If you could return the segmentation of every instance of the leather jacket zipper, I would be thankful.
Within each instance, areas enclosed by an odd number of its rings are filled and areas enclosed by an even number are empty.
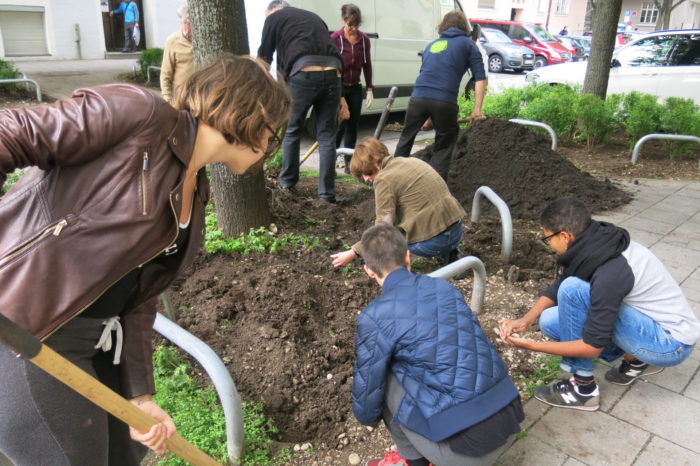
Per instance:
[[[146,173],[149,168],[149,158],[147,150],[143,155],[143,160],[141,174],[141,180],[142,202],[142,215],[145,216],[147,215],[147,192]]]
[[[29,250],[46,238],[51,235],[56,236],[60,235],[64,227],[68,225],[68,221],[66,219],[62,219],[57,223],[47,228],[35,238],[29,241],[17,249],[0,260],[0,265],[8,262]]]

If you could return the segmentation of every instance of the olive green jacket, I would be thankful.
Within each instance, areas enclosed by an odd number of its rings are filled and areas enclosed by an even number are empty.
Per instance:
[[[430,165],[420,159],[389,156],[382,161],[382,166],[373,183],[375,192],[376,214],[376,223],[382,222],[389,214],[393,219],[393,224],[405,233],[408,244],[424,241],[441,233],[454,223],[460,220],[467,214],[459,203],[450,193],[446,183]],[[361,247],[359,241],[351,248],[361,256]]]

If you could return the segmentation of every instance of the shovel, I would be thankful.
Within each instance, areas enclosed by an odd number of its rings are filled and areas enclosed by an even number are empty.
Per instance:
[[[23,357],[88,399],[101,408],[132,427],[142,432],[146,432],[158,421],[107,387],[87,373],[57,353],[4,316],[0,314],[0,343]],[[184,460],[195,465],[221,465],[176,433],[166,442],[169,450]]]

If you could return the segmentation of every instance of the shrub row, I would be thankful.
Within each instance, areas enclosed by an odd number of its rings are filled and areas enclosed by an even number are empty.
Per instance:
[[[508,88],[497,94],[489,94],[485,100],[482,111],[485,115],[504,119],[519,118],[543,122],[552,127],[561,140],[574,140],[586,143],[589,149],[608,140],[611,135],[623,128],[630,140],[630,148],[644,135],[652,133],[682,134],[700,137],[700,115],[698,106],[690,99],[670,97],[660,104],[655,96],[634,91],[624,95],[618,94],[610,95],[604,100],[594,95],[582,95],[579,88],[563,86],[538,85],[534,83],[524,88]],[[692,143],[670,142],[671,156],[691,154]],[[467,118],[473,107],[473,99],[460,98],[460,118]]]

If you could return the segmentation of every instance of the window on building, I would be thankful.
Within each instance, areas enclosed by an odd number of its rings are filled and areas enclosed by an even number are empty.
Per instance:
[[[555,13],[560,14],[568,14],[569,10],[569,0],[557,0],[556,3],[555,9]]]
[[[495,8],[495,6],[496,0],[479,0],[478,3],[478,8]]]
[[[642,4],[640,14],[640,18],[639,22],[649,24],[655,24],[657,20],[659,11],[654,2],[647,2]]]
[[[537,12],[540,13],[545,13],[548,4],[548,0],[538,0],[537,5]]]

